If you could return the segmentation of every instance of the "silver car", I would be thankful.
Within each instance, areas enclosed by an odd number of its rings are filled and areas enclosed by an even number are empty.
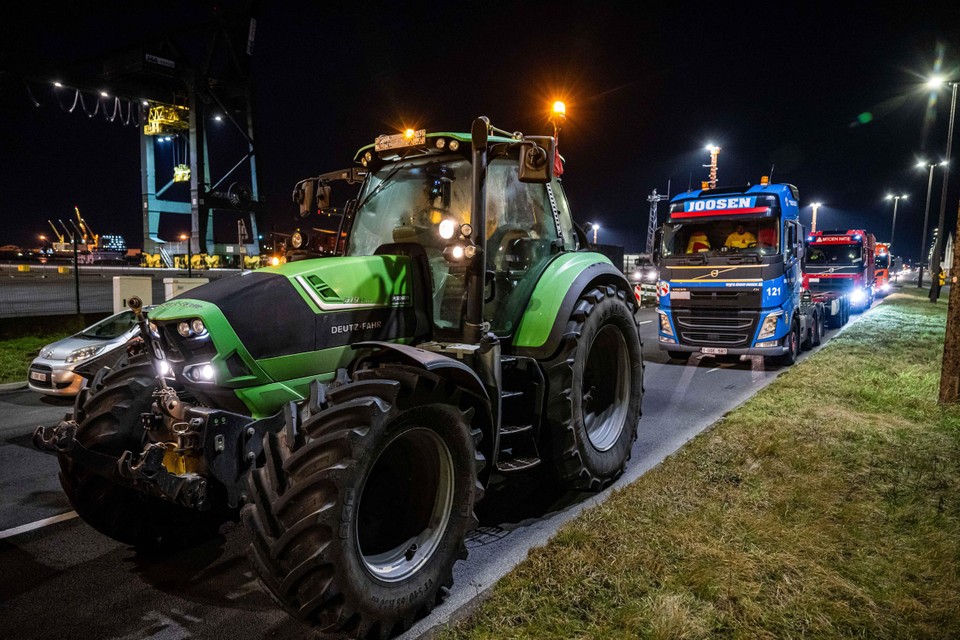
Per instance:
[[[77,394],[83,384],[83,377],[74,372],[74,368],[95,356],[99,356],[125,347],[128,341],[139,335],[140,331],[132,311],[126,310],[110,316],[71,336],[52,343],[43,347],[28,369],[28,385],[31,390],[50,395],[72,396]]]

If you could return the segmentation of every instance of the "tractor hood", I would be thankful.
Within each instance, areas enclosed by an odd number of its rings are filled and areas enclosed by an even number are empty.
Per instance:
[[[209,386],[235,389],[279,383],[303,388],[303,381],[333,375],[337,368],[350,360],[351,343],[369,340],[408,341],[418,334],[409,256],[378,255],[358,257],[334,257],[304,260],[226,277],[190,290],[150,311],[149,320],[174,376],[202,395]],[[200,371],[213,376],[210,385],[200,378]]]

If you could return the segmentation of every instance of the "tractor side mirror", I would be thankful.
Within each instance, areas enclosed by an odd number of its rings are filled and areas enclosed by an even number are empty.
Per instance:
[[[331,195],[331,187],[327,184],[320,184],[318,190],[317,188],[316,203],[317,209],[322,210],[328,209],[330,207]]]
[[[519,181],[526,183],[549,183],[553,177],[554,156],[555,150],[553,136],[528,136],[523,139],[521,145],[519,175]]]
[[[317,183],[313,180],[307,180],[300,183],[294,193],[294,201],[298,203],[299,207],[299,217],[306,218],[314,212],[315,196]]]

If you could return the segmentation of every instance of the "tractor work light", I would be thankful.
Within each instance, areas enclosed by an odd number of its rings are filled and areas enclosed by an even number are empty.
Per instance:
[[[454,151],[455,152],[458,150],[460,145],[459,141],[454,139],[450,141],[448,147],[450,151]]]
[[[438,224],[438,231],[441,238],[447,240],[453,238],[456,228],[456,221],[450,218],[445,218]]]
[[[471,224],[467,223],[463,223],[460,227],[460,233],[463,237],[468,238],[472,236],[473,232],[473,228]]]
[[[764,320],[756,340],[764,340],[773,337],[776,331],[778,320],[783,314],[782,309],[768,314]]]
[[[444,148],[446,144],[446,140],[443,138],[437,138],[435,145],[437,149],[442,149]]]
[[[157,368],[159,375],[165,378],[173,379],[174,377],[173,370],[169,362],[165,360],[160,360],[157,364]]]

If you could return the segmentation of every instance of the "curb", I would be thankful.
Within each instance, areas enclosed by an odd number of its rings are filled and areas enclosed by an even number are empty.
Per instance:
[[[11,392],[21,390],[27,388],[27,384],[24,380],[23,382],[19,382],[7,383],[0,384],[0,393]]]

